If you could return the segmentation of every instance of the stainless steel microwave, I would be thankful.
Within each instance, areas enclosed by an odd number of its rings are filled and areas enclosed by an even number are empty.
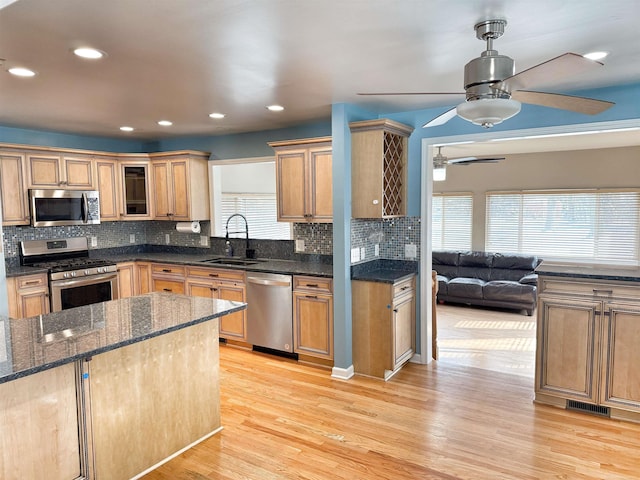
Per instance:
[[[62,190],[58,189],[29,189],[31,216],[31,226],[40,227],[66,225],[87,225],[100,223],[99,191]]]

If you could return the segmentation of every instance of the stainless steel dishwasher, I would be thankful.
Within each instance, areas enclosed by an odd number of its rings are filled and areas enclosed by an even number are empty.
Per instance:
[[[247,290],[247,342],[256,346],[287,352],[293,352],[292,277],[288,275],[252,272],[247,272],[246,282]]]

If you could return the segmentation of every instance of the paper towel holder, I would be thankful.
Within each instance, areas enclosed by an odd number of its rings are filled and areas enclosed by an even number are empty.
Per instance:
[[[201,233],[201,227],[199,221],[193,221],[191,222],[176,222],[176,231],[183,233]]]

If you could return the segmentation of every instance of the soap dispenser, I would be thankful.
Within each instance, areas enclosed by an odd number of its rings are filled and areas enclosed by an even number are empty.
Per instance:
[[[228,257],[232,257],[233,255],[233,248],[230,242],[231,241],[226,241],[225,250],[225,255]]]

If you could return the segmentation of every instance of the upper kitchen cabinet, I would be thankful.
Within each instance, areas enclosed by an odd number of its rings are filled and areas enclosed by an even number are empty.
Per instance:
[[[101,221],[115,221],[120,219],[119,198],[119,176],[117,159],[113,157],[102,157],[96,159],[96,166],[97,185],[100,196],[100,217]]]
[[[93,157],[80,154],[50,151],[27,152],[28,188],[46,188],[83,189],[90,190],[95,188],[94,175],[94,162]]]
[[[152,215],[151,194],[152,186],[149,157],[145,154],[120,154],[118,157],[119,175],[119,179],[118,183],[120,186],[119,194],[114,187],[112,193],[118,196],[120,200],[119,207],[120,207],[119,220],[148,220],[152,219]]]
[[[273,142],[268,144],[275,150],[276,157],[277,220],[283,222],[312,222],[325,223],[332,222],[333,207],[332,198],[332,156],[331,137],[322,137],[309,139]]]
[[[25,225],[29,224],[29,214],[28,201],[23,172],[25,154],[8,151],[0,151],[0,191],[2,206],[2,225]]]
[[[414,128],[386,119],[350,122],[352,161],[352,218],[389,218],[405,216],[407,199],[407,142]]]
[[[160,220],[188,221],[195,220],[206,220],[210,218],[209,209],[208,154],[203,152],[183,151],[179,152],[167,152],[150,154],[154,187],[153,192],[154,218]]]

